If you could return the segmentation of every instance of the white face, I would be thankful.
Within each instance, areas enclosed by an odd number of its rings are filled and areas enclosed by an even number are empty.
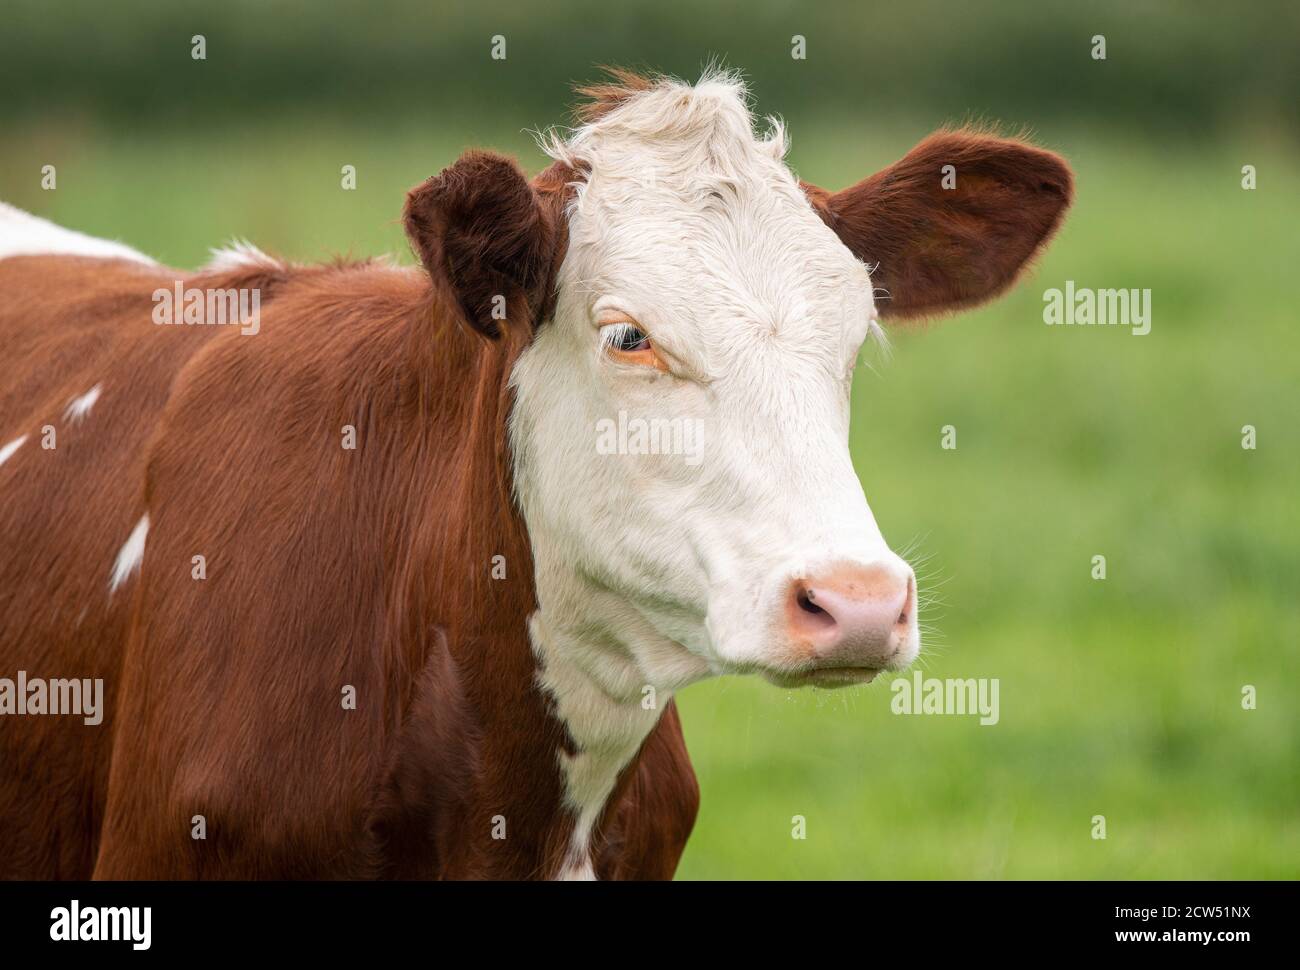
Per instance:
[[[557,310],[515,367],[512,436],[518,493],[533,544],[540,604],[550,626],[567,628],[594,665],[603,652],[634,660],[635,675],[670,689],[716,672],[760,672],[777,683],[836,685],[867,681],[880,669],[904,667],[919,652],[914,573],[887,548],[868,506],[848,452],[849,392],[856,357],[876,322],[869,273],[816,214],[783,161],[782,137],[759,141],[733,86],[707,84],[648,92],[578,132],[565,150],[590,168],[569,215],[569,245],[559,276]]]

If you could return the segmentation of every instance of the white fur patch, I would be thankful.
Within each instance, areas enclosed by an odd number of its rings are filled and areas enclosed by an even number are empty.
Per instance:
[[[227,246],[210,250],[212,257],[204,268],[208,271],[217,272],[224,272],[250,266],[263,266],[277,268],[282,265],[279,261],[268,255],[246,240],[234,239]]]
[[[76,424],[84,420],[88,415],[101,395],[102,389],[102,384],[97,384],[85,393],[70,400],[64,412],[64,417],[69,423]]]
[[[24,255],[69,255],[132,260],[150,265],[156,265],[155,261],[134,249],[116,241],[102,239],[64,228],[42,218],[34,216],[13,206],[0,202],[0,259]]]
[[[550,696],[577,749],[574,754],[560,753],[557,766],[564,781],[565,803],[576,819],[564,862],[555,877],[560,880],[592,880],[596,878],[590,854],[591,834],[622,772],[657,723],[663,706],[672,698],[669,690],[660,691],[653,707],[641,704],[651,662],[628,655],[610,655],[549,628],[537,613],[530,620],[529,636],[540,665],[539,684]]]
[[[112,593],[133,574],[142,564],[149,525],[149,517],[146,512],[138,522],[119,552],[114,565],[109,588]]]
[[[27,434],[9,442],[0,448],[0,465],[2,465],[22,446],[27,439]]]

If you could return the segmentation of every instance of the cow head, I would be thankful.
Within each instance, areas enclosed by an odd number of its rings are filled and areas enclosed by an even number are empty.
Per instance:
[[[849,685],[910,663],[920,650],[915,575],[882,537],[852,465],[848,449],[849,391],[860,349],[884,325],[972,306],[1004,291],[1057,228],[1072,196],[1072,175],[1061,158],[1023,143],[965,131],[934,134],[895,165],[835,193],[800,183],[784,163],[785,141],[780,125],[757,137],[741,84],[727,76],[709,76],[696,85],[626,76],[599,90],[577,129],[547,145],[557,164],[531,183],[507,160],[475,152],[411,193],[407,227],[429,270],[448,279],[470,323],[490,336],[506,325],[536,329],[510,377],[515,395],[510,431],[517,495],[532,543],[540,612],[533,632],[619,697],[648,684],[677,687],[708,674],[755,671],[780,684]]]

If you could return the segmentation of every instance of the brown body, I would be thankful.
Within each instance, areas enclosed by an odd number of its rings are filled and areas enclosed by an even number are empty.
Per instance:
[[[368,264],[293,269],[269,263],[202,277],[119,260],[34,256],[0,260],[0,343],[7,359],[0,391],[0,438],[30,438],[0,469],[0,670],[7,676],[103,678],[105,719],[96,727],[75,716],[5,717],[0,726],[0,876],[15,878],[520,878],[556,876],[572,829],[556,759],[571,742],[538,688],[525,619],[535,607],[528,537],[511,500],[505,434],[508,370],[527,340],[521,333],[491,341],[463,324],[447,288],[420,271]],[[594,843],[600,877],[669,878],[690,832],[698,797],[675,710],[670,707],[618,784]],[[151,293],[180,279],[193,287],[259,288],[261,332],[244,336],[236,326],[157,326]],[[110,594],[108,581],[117,552],[146,510],[151,523],[142,569]],[[102,396],[84,421],[64,419],[66,403],[99,383]],[[506,578],[492,578],[493,556],[505,556]],[[55,448],[40,447],[46,425],[56,428]],[[356,428],[356,449],[341,446],[347,425]],[[193,578],[196,555],[206,559],[206,579]],[[355,687],[356,709],[344,709],[343,690]],[[207,838],[194,839],[195,816],[203,816]]]

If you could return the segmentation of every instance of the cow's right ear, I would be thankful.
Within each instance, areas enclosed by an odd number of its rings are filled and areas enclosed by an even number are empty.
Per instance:
[[[550,300],[558,250],[562,244],[559,208],[544,194],[538,192],[512,160],[490,152],[469,151],[449,167],[409,191],[404,212],[404,227],[415,251],[436,284],[444,281],[457,299],[467,322],[489,337],[498,337],[502,326],[518,315],[526,315],[530,326],[540,321]]]

